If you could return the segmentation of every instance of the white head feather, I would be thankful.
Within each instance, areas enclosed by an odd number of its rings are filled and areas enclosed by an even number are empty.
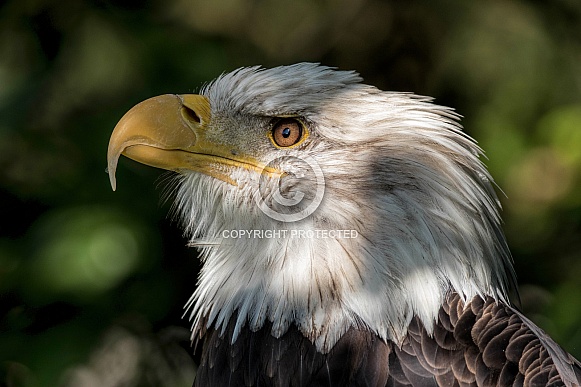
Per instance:
[[[510,255],[500,226],[499,205],[488,172],[479,159],[481,151],[462,131],[453,110],[430,103],[431,99],[407,93],[384,92],[362,83],[358,74],[307,63],[269,69],[245,68],[220,76],[201,91],[210,100],[212,121],[206,135],[211,140],[230,146],[235,153],[247,154],[261,161],[276,159],[276,165],[288,175],[267,180],[267,191],[301,191],[312,201],[313,179],[298,160],[308,157],[320,166],[326,182],[323,201],[309,217],[297,222],[281,222],[268,217],[259,209],[256,200],[263,177],[241,168],[228,171],[238,187],[199,173],[185,173],[180,176],[176,208],[193,243],[201,243],[203,266],[196,292],[189,302],[196,332],[212,325],[224,329],[233,315],[238,318],[234,338],[245,324],[255,331],[271,320],[273,336],[280,337],[293,323],[322,351],[326,353],[349,327],[356,326],[372,330],[385,340],[402,341],[411,318],[416,314],[430,332],[437,317],[437,313],[448,292],[455,291],[465,299],[484,294],[505,300],[513,280]],[[291,149],[275,149],[266,135],[273,117],[299,116],[311,133],[302,145]],[[356,238],[290,238],[290,230],[355,230]],[[225,230],[288,230],[285,237],[222,238]]]

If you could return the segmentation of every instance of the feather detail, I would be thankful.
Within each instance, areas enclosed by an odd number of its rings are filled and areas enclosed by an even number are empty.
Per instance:
[[[439,311],[439,317],[434,327],[434,336],[430,335],[418,317],[413,318],[408,328],[408,333],[402,343],[385,342],[370,330],[351,328],[343,335],[329,353],[323,354],[292,325],[283,336],[276,338],[271,335],[269,323],[257,331],[243,329],[235,343],[230,343],[235,317],[230,322],[224,336],[215,331],[210,331],[202,352],[202,359],[195,386],[247,385],[292,386],[350,386],[355,385],[378,386],[400,386],[523,385],[578,385],[581,372],[581,364],[569,356],[543,332],[511,307],[488,297],[484,299],[477,297],[465,304],[457,294],[451,294]],[[440,341],[444,335],[448,340]]]

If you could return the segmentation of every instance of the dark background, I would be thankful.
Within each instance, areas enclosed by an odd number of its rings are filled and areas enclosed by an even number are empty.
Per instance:
[[[513,252],[526,313],[575,356],[581,356],[581,3],[577,0],[527,1],[412,0],[408,1],[350,0],[289,1],[259,0],[157,0],[145,1],[12,0],[0,6],[0,381],[10,386],[190,386],[195,371],[188,339],[190,323],[182,317],[182,308],[194,290],[198,265],[195,250],[186,248],[178,226],[166,215],[171,204],[161,201],[165,174],[123,158],[118,169],[118,192],[112,192],[105,169],[108,138],[118,119],[135,103],[161,93],[190,93],[222,72],[256,63],[267,67],[307,60],[359,71],[367,82],[386,90],[409,91],[436,97],[438,103],[451,106],[464,116],[465,129],[488,152],[486,162],[503,192],[505,229]]]

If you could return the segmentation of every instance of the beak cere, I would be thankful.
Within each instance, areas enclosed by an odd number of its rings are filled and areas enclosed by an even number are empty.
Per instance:
[[[122,154],[138,162],[155,167],[175,171],[186,168],[191,168],[192,164],[188,157],[202,141],[200,141],[205,125],[210,120],[210,106],[207,98],[199,95],[163,95],[145,100],[128,111],[117,124],[110,139],[108,150],[108,171],[112,188],[116,189],[115,173],[119,157]]]

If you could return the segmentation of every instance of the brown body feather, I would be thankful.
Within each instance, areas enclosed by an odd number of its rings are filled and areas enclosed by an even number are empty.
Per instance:
[[[235,342],[231,344],[234,317],[223,335],[212,329],[205,333],[201,364],[198,370],[195,386],[394,386],[544,386],[575,385],[581,377],[581,364],[564,351],[539,329],[513,308],[490,298],[483,300],[478,296],[465,306],[456,294],[450,296],[440,310],[433,336],[429,335],[418,318],[411,319],[407,336],[401,346],[391,342],[384,342],[369,330],[350,328],[327,355],[319,352],[294,326],[278,339],[270,335],[270,323],[254,333],[245,327]]]

